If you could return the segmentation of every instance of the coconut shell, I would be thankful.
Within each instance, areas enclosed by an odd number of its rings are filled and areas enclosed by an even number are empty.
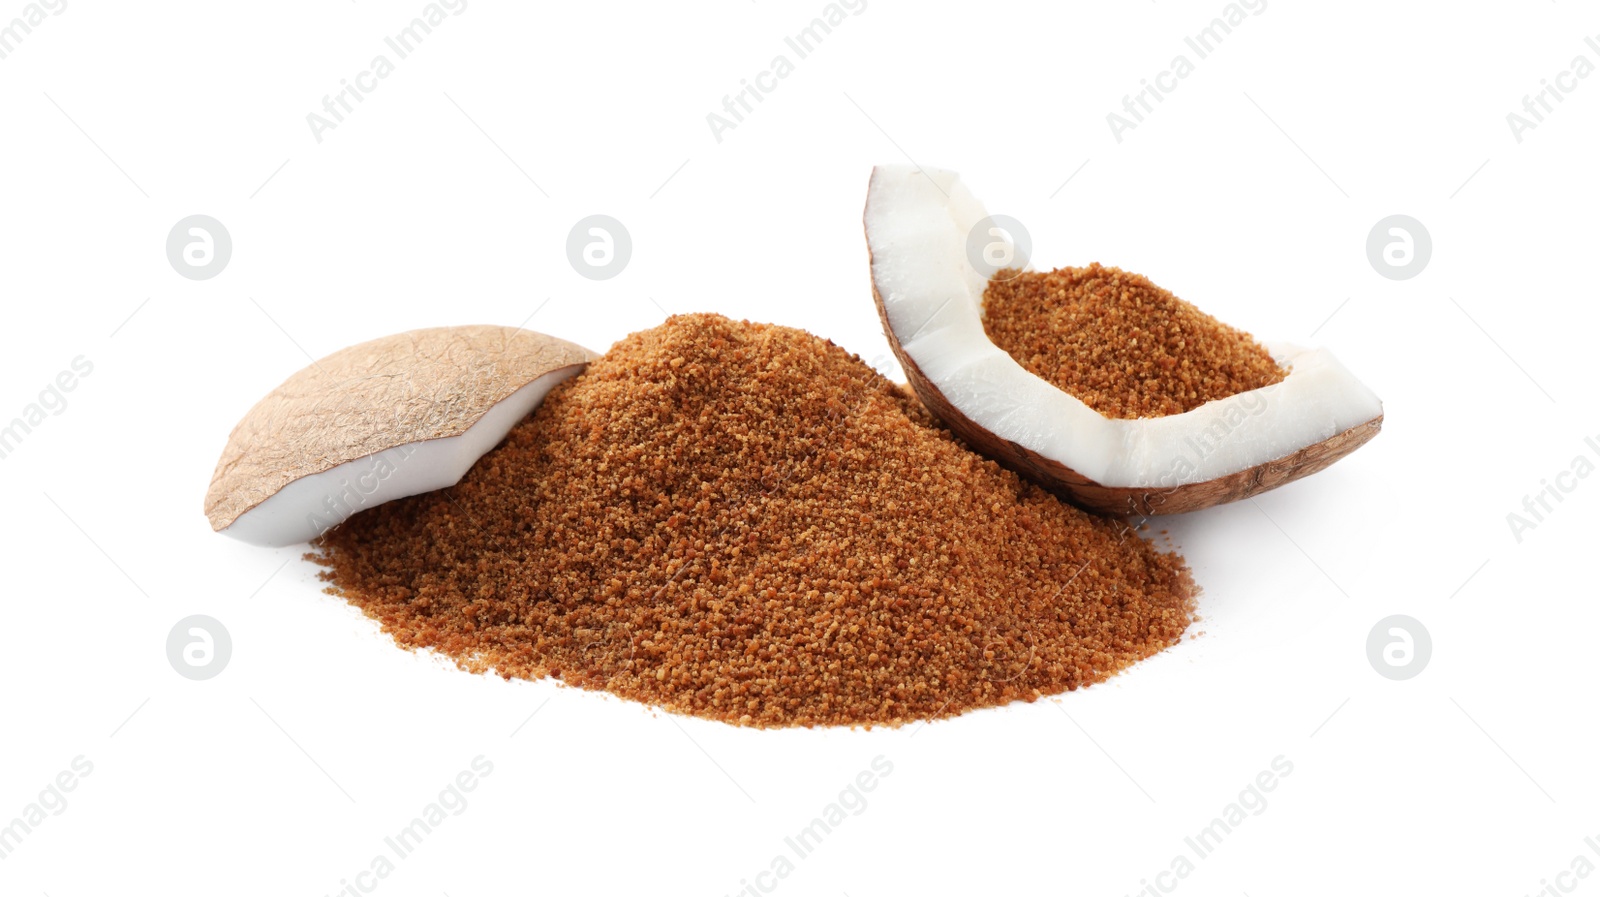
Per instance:
[[[585,348],[559,338],[511,327],[475,325],[421,329],[385,337],[337,351],[296,373],[258,402],[233,429],[215,470],[205,500],[205,512],[214,530],[222,530],[293,481],[405,445],[462,435],[493,407],[531,382],[556,370],[585,365],[596,356]]]

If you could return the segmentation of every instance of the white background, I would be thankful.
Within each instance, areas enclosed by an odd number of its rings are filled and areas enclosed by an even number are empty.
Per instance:
[[[374,894],[736,894],[880,754],[893,770],[788,878],[760,880],[787,894],[1136,893],[1280,754],[1294,772],[1175,889],[1177,894],[1536,893],[1600,837],[1600,769],[1594,762],[1597,604],[1593,570],[1600,476],[1587,479],[1519,542],[1506,519],[1600,437],[1594,382],[1598,76],[1586,79],[1518,143],[1505,118],[1600,36],[1600,15],[1578,3],[1272,3],[1241,26],[1119,144],[1105,119],[1225,7],[1223,2],[933,4],[868,0],[719,142],[705,119],[825,7],[820,0],[611,5],[472,3],[441,26],[319,144],[305,121],[425,6],[422,2],[72,3],[0,59],[1,423],[19,412],[78,355],[94,364],[69,401],[0,463],[5,588],[0,643],[0,825],[81,755],[94,771],[0,863],[1,893],[334,894],[479,754],[494,771]],[[893,731],[743,731],[552,684],[471,677],[433,657],[405,653],[319,583],[298,549],[257,550],[210,533],[200,502],[228,430],[249,405],[314,355],[420,325],[520,323],[600,348],[673,312],[710,311],[806,328],[889,367],[869,291],[859,215],[871,164],[906,160],[959,170],[989,207],[1027,222],[1042,266],[1102,262],[1133,269],[1257,336],[1326,344],[1387,402],[1382,436],[1326,473],[1243,503],[1164,522],[1204,588],[1196,637],[1108,683],[1071,695]],[[623,220],[636,247],[628,269],[609,282],[580,279],[564,256],[568,228],[595,212]],[[194,612],[219,618],[233,635],[232,662],[215,680],[181,679],[164,653],[168,629]],[[1421,219],[1435,242],[1427,270],[1402,283],[1378,276],[1363,249],[1372,224],[1395,212]],[[233,261],[211,281],[181,279],[163,254],[173,223],[201,212],[232,231]],[[1381,678],[1365,655],[1369,629],[1402,612],[1432,632],[1432,662],[1409,682]],[[1600,895],[1600,875],[1560,882]]]

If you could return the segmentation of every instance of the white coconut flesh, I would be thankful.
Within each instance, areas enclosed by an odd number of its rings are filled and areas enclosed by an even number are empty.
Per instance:
[[[1244,497],[1325,467],[1375,435],[1382,419],[1382,402],[1326,350],[1272,342],[1262,344],[1287,374],[1280,383],[1213,401],[1185,413],[1142,419],[1111,419],[1026,369],[988,339],[983,326],[983,294],[993,272],[969,261],[968,235],[988,214],[954,172],[884,165],[873,171],[864,218],[874,291],[889,339],[923,401],[974,446],[1091,506],[1120,512],[1165,513],[1194,509]],[[984,239],[1008,241],[1002,231]]]
[[[254,545],[283,546],[308,542],[358,512],[392,500],[445,488],[456,483],[515,426],[535,410],[556,385],[580,373],[595,354],[570,342],[516,328],[474,326],[411,331],[341,350],[296,373],[254,407],[236,427],[219,463],[206,499],[206,512],[215,530]]]

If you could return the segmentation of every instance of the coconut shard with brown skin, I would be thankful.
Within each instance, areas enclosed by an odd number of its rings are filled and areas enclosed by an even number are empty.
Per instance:
[[[478,325],[422,329],[393,335],[340,350],[299,371],[255,405],[235,427],[220,458],[205,499],[205,512],[214,530],[256,545],[285,546],[309,541],[358,511],[392,500],[453,485],[516,424],[534,410],[555,385],[580,373],[596,355],[583,347],[554,337],[510,327]]]
[[[972,447],[1086,507],[1115,514],[1142,516],[1186,512],[1247,498],[1324,469],[1376,436],[1384,419],[1381,401],[1325,350],[1270,343],[1264,347],[1287,373],[1281,382],[1211,401],[1183,413],[1132,419],[1111,419],[1026,369],[987,338],[983,321],[983,295],[996,270],[967,251],[969,236],[989,215],[954,173],[911,166],[881,166],[872,171],[864,217],[874,297],[885,333],[911,384],[923,402]],[[1009,248],[1009,235],[984,228],[984,242],[998,240]]]

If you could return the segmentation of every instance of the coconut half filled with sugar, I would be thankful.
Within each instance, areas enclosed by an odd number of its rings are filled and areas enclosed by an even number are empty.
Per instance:
[[[596,355],[585,348],[558,338],[510,327],[477,325],[422,329],[385,337],[340,350],[303,368],[258,402],[234,428],[219,460],[205,499],[205,512],[214,530],[252,544],[278,547],[307,542],[361,510],[395,499],[452,486],[520,421],[533,411],[555,385],[580,373]]]
[[[864,217],[874,297],[888,338],[914,389],[926,404],[973,447],[1087,507],[1113,513],[1146,515],[1185,512],[1245,498],[1324,469],[1377,435],[1384,416],[1380,400],[1326,350],[1269,342],[1263,348],[1282,370],[1275,383],[1206,402],[1183,412],[1150,417],[1110,417],[1024,366],[986,334],[984,299],[992,279],[1019,257],[1002,222],[994,222],[954,172],[882,165],[872,172]]]

